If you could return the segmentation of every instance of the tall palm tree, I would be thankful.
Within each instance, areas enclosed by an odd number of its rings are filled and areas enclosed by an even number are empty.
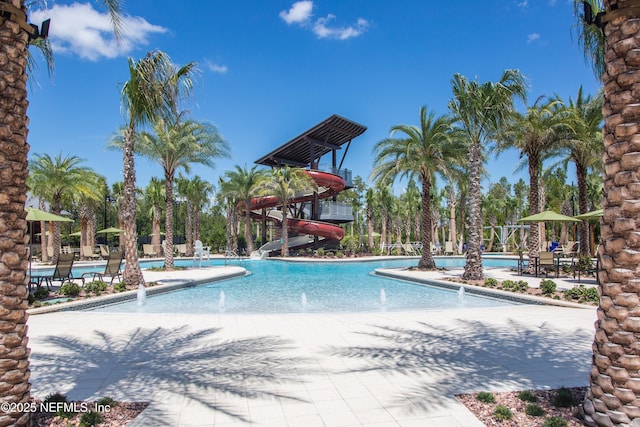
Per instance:
[[[516,113],[510,123],[501,130],[495,152],[500,153],[511,148],[519,150],[522,156],[526,156],[528,162],[529,182],[529,205],[531,216],[540,212],[544,206],[540,206],[540,193],[541,167],[543,159],[549,157],[553,151],[557,149],[559,143],[564,138],[566,129],[566,119],[561,108],[562,103],[558,99],[539,97],[533,105],[527,108],[524,114]],[[538,257],[540,249],[539,223],[531,223],[529,229],[528,252],[530,257]],[[535,268],[532,264],[531,269]]]
[[[125,231],[125,269],[123,275],[124,282],[130,285],[144,284],[144,280],[138,259],[136,221],[136,207],[135,164],[134,160],[136,132],[141,126],[155,121],[159,118],[170,121],[179,118],[178,105],[180,100],[192,91],[192,77],[196,64],[190,63],[177,69],[167,54],[161,51],[149,52],[146,57],[136,61],[130,58],[128,62],[129,80],[122,86],[121,95],[123,108],[126,114],[126,123],[122,137],[124,187],[123,188],[123,200],[120,213]],[[167,268],[172,268],[172,252],[168,257],[165,253],[165,263],[171,261]],[[166,216],[172,216],[168,210]]]
[[[92,171],[88,168],[81,166],[83,160],[75,156],[58,154],[54,158],[47,154],[35,154],[34,158],[29,167],[30,174],[28,181],[32,187],[40,189],[38,192],[50,203],[51,212],[59,215],[63,209],[63,204],[71,202],[74,195],[84,196],[90,198],[99,198],[99,192],[93,185],[89,175]],[[53,249],[53,262],[55,263],[59,257],[61,241],[60,234],[60,222],[54,222],[52,239]]]
[[[585,25],[585,19],[583,11],[583,0],[574,0],[574,15],[575,19],[574,28],[575,34],[582,49],[586,62],[591,65],[594,74],[600,81],[603,77],[605,72],[605,39],[604,32],[594,25]],[[603,0],[586,0],[595,14],[604,9]]]
[[[227,142],[221,136],[214,125],[191,120],[181,121],[179,117],[175,122],[158,117],[154,120],[153,133],[147,132],[138,133],[136,152],[160,164],[163,167],[166,199],[165,205],[166,219],[165,225],[166,241],[166,248],[164,257],[165,269],[173,270],[173,185],[177,169],[183,169],[186,173],[190,172],[192,164],[200,164],[214,168],[214,159],[228,157],[229,149]]]
[[[209,205],[211,196],[214,190],[213,185],[196,175],[187,182],[184,194],[187,204],[187,218],[191,225],[192,236],[191,241],[200,240],[200,215],[204,208]]]
[[[604,149],[604,144],[601,130],[603,117],[602,112],[602,96],[591,97],[583,95],[582,87],[580,86],[576,100],[570,99],[567,108],[569,127],[569,137],[564,141],[566,159],[565,164],[571,161],[575,164],[578,194],[578,208],[580,215],[589,211],[587,192],[587,179],[589,171],[598,171],[602,169],[602,153]],[[589,230],[588,223],[584,221],[578,224],[580,236],[580,253],[585,256],[589,256],[591,252],[589,244]]]
[[[250,202],[252,198],[258,194],[258,187],[265,176],[265,171],[257,169],[255,165],[251,169],[247,169],[247,166],[241,167],[236,165],[234,170],[225,172],[225,180],[222,187],[222,191],[243,202],[240,204],[244,209],[243,215],[244,219],[244,234],[247,247],[247,253],[250,254],[254,251],[254,239],[252,235]]]
[[[481,213],[481,188],[480,183],[483,160],[482,151],[495,136],[500,129],[508,120],[514,111],[514,98],[526,99],[526,88],[524,77],[519,70],[505,70],[498,82],[488,82],[482,83],[467,80],[464,76],[456,73],[453,79],[453,99],[449,102],[449,106],[468,145],[469,171],[469,184],[468,229],[469,237],[463,278],[467,280],[483,280],[483,273],[481,251],[483,228]]]
[[[13,373],[0,379],[0,388],[5,390],[1,401],[11,403],[26,403],[30,400],[29,369],[27,340],[26,316],[28,252],[25,237],[28,164],[27,160],[29,148],[27,141],[27,82],[29,58],[28,47],[28,34],[14,21],[15,17],[5,20],[0,27],[0,37],[3,47],[0,51],[1,80],[3,85],[0,109],[0,151],[3,155],[4,176],[0,188],[0,221],[3,225],[0,238],[3,242],[3,256],[0,262],[0,306],[5,314],[3,318],[3,340],[0,346],[0,362],[4,371]],[[30,418],[28,412],[12,412],[0,414],[0,423],[7,425],[27,425]],[[121,16],[119,10],[120,0],[105,1],[114,18]],[[26,10],[24,0],[4,1],[22,11]]]
[[[260,194],[275,196],[279,199],[282,216],[282,235],[281,256],[285,257],[289,257],[288,238],[288,226],[287,221],[290,202],[298,194],[311,191],[317,191],[317,186],[313,180],[303,169],[284,166],[285,167],[275,168],[266,176],[258,187]]]
[[[422,231],[421,241],[424,249],[417,266],[422,269],[436,269],[435,262],[431,253],[432,231],[431,192],[436,173],[444,174],[460,155],[463,147],[459,139],[452,137],[452,118],[445,116],[436,117],[435,112],[429,112],[426,106],[420,108],[420,126],[402,125],[396,125],[392,127],[390,137],[379,142],[375,146],[375,166],[372,175],[377,178],[388,180],[405,177],[417,177],[421,183]],[[393,137],[397,134],[402,134],[402,137]]]
[[[596,49],[590,50],[585,56],[603,61],[606,71],[603,75],[604,93],[604,156],[605,172],[602,229],[602,242],[599,252],[600,265],[599,278],[601,294],[594,342],[590,384],[583,406],[587,425],[617,425],[623,423],[633,426],[640,418],[637,403],[640,398],[640,388],[636,387],[638,367],[637,313],[640,308],[639,290],[640,274],[636,257],[638,250],[638,211],[635,205],[638,198],[636,189],[640,185],[635,158],[639,157],[638,140],[640,115],[636,107],[640,101],[637,93],[634,89],[638,83],[639,64],[635,58],[637,50],[632,47],[640,45],[640,33],[636,30],[637,18],[632,9],[623,3],[610,0],[603,0],[602,4],[610,19],[604,27],[604,56]],[[617,6],[616,17],[611,10],[611,6]]]
[[[367,231],[367,250],[371,252],[375,245],[374,240],[374,214],[375,196],[375,192],[373,188],[367,188],[365,195],[366,209]]]

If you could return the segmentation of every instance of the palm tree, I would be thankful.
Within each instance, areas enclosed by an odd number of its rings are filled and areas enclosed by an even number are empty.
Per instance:
[[[582,47],[585,61],[590,64],[595,75],[600,81],[603,77],[605,72],[605,39],[604,32],[594,25],[585,25],[585,18],[583,12],[583,0],[574,0],[574,15],[575,19],[574,30],[578,40],[578,44]],[[594,14],[604,9],[603,0],[586,0]]]
[[[640,117],[636,107],[640,102],[637,92],[632,89],[637,86],[638,62],[635,58],[637,50],[632,47],[640,45],[640,33],[634,29],[637,22],[633,9],[622,3],[611,0],[603,0],[602,5],[611,18],[604,27],[603,53],[593,43],[585,53],[586,57],[595,63],[601,59],[607,71],[603,74],[604,94],[604,161],[605,165],[602,240],[599,252],[600,267],[599,280],[600,299],[594,344],[590,383],[583,406],[587,425],[602,425],[635,424],[640,417],[636,403],[640,397],[640,389],[635,386],[638,367],[638,338],[636,334],[636,314],[639,307],[639,293],[637,285],[640,281],[640,273],[635,255],[638,250],[638,211],[635,207],[640,179],[637,174],[637,164],[635,160],[640,155],[637,142]],[[616,7],[617,16],[612,13],[612,6]]]
[[[432,213],[431,192],[436,173],[444,174],[463,150],[460,141],[452,136],[452,118],[445,116],[436,117],[435,113],[429,111],[425,105],[420,110],[420,126],[396,125],[392,127],[390,137],[379,142],[375,146],[375,166],[372,175],[377,178],[393,180],[397,178],[417,176],[421,184],[422,222],[421,226],[422,232],[421,240],[423,249],[418,265],[419,269],[436,269],[435,262],[430,249],[432,241]],[[402,138],[393,138],[398,133],[404,134]]]
[[[366,209],[367,231],[367,249],[369,252],[372,251],[375,245],[374,242],[374,214],[375,196],[375,192],[373,188],[368,188],[365,193]]]
[[[499,81],[495,83],[491,82],[481,83],[467,80],[464,76],[456,73],[453,79],[453,98],[449,103],[449,108],[453,114],[468,144],[469,172],[469,185],[468,228],[469,238],[463,280],[483,280],[481,249],[483,230],[483,225],[481,215],[481,189],[480,182],[483,160],[482,149],[492,140],[514,111],[514,98],[520,98],[524,100],[526,96],[526,88],[523,75],[517,70],[505,70]]]
[[[589,211],[587,192],[587,177],[590,170],[602,170],[602,154],[604,147],[601,128],[603,118],[602,113],[602,96],[591,97],[583,95],[582,87],[580,87],[575,101],[570,99],[567,108],[569,127],[569,137],[564,141],[566,158],[565,164],[571,161],[575,164],[578,194],[578,208],[580,215]],[[589,256],[591,252],[589,245],[589,234],[588,223],[583,221],[578,225],[580,237],[580,253],[585,256]]]
[[[123,281],[129,285],[145,284],[138,260],[136,221],[136,194],[134,152],[135,154],[136,131],[142,125],[155,122],[159,117],[168,122],[179,117],[178,104],[181,98],[191,92],[192,86],[191,78],[196,64],[190,63],[176,70],[168,55],[161,51],[149,52],[146,57],[136,61],[128,59],[129,79],[123,86],[121,94],[123,108],[126,114],[126,125],[123,131],[122,140],[124,185],[123,190],[123,199],[120,213],[125,232],[125,269],[123,275]],[[172,268],[172,251],[168,256],[165,252],[165,264],[171,259],[171,264],[166,268]],[[166,211],[167,216],[171,217],[171,211]]]
[[[254,251],[254,239],[252,235],[250,202],[252,198],[258,194],[258,187],[264,178],[265,174],[264,170],[259,170],[254,166],[248,170],[246,165],[242,168],[236,164],[235,170],[225,172],[226,181],[223,182],[222,191],[233,196],[233,198],[241,201],[240,205],[245,209],[242,214],[244,218],[244,234],[247,246],[247,253],[250,254]]]
[[[74,196],[83,196],[95,199],[99,198],[99,192],[92,184],[93,182],[89,175],[92,171],[88,168],[80,166],[83,160],[75,156],[63,156],[59,154],[52,158],[47,154],[35,154],[34,158],[29,167],[30,173],[28,180],[29,184],[50,204],[51,212],[59,215],[63,209],[63,203],[70,203]],[[52,238],[53,250],[53,262],[57,262],[60,252],[60,223],[54,221]]]
[[[188,174],[193,163],[201,164],[214,168],[214,159],[222,157],[228,157],[229,148],[227,143],[212,124],[204,123],[191,120],[181,121],[179,117],[174,123],[158,116],[154,122],[153,127],[154,133],[142,132],[138,135],[137,141],[136,152],[160,164],[164,171],[164,176],[166,200],[165,204],[166,220],[165,225],[166,241],[166,248],[164,256],[165,269],[173,270],[173,184],[177,170],[181,168]]]
[[[565,117],[561,108],[558,108],[562,105],[561,100],[539,97],[532,106],[528,107],[525,114],[516,113],[513,119],[500,133],[495,152],[500,153],[510,148],[515,148],[520,151],[521,155],[527,157],[529,176],[529,206],[531,215],[541,212],[544,206],[540,206],[540,185],[541,175],[540,171],[542,160],[550,156],[564,137],[566,129]],[[530,259],[539,255],[540,245],[539,223],[531,223],[529,230],[528,251]],[[531,269],[535,268],[532,264]]]
[[[3,77],[3,101],[0,108],[0,151],[3,155],[3,165],[7,166],[0,190],[0,221],[3,225],[0,238],[3,242],[3,256],[0,262],[0,282],[3,288],[0,306],[4,312],[3,341],[0,347],[0,362],[5,372],[12,372],[0,381],[0,388],[4,390],[3,403],[26,403],[30,400],[29,369],[27,342],[26,314],[28,253],[25,238],[28,164],[27,123],[27,71],[29,67],[28,34],[12,18],[4,20],[0,28],[0,39],[3,47],[0,51],[0,65]],[[29,423],[29,412],[7,412],[0,416],[0,423],[7,425],[25,425]],[[115,23],[120,23],[120,0],[104,0]],[[24,0],[4,1],[22,11],[26,10]]]
[[[196,175],[192,179],[188,180],[184,193],[187,204],[187,220],[190,224],[191,234],[191,241],[200,240],[200,214],[209,203],[214,189],[213,185]]]
[[[275,196],[279,199],[282,216],[282,235],[281,256],[285,257],[289,257],[288,238],[288,227],[287,220],[290,201],[300,193],[312,191],[317,191],[317,186],[308,174],[303,169],[284,166],[284,167],[272,169],[269,173],[258,186],[259,193],[265,195]]]

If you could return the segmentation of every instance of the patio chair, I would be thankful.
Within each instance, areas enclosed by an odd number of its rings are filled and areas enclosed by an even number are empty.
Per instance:
[[[553,252],[545,251],[541,251],[538,265],[539,269],[545,271],[545,275],[548,275],[548,270],[554,270],[557,278],[559,274],[558,264],[556,262],[555,255]]]
[[[186,256],[187,250],[187,245],[185,244],[179,244],[175,245],[175,250],[177,254],[177,255],[182,257]]]
[[[451,241],[447,241],[446,240],[445,245],[444,255],[454,255],[453,242]]]
[[[577,251],[577,242],[575,241],[569,241],[564,245],[562,245],[562,256],[567,257],[574,257]]]
[[[524,255],[523,251],[518,251],[518,255],[519,255],[517,268],[518,270],[518,275],[522,275],[528,268],[529,264],[529,262],[528,258],[525,258]]]
[[[77,278],[73,278],[72,271],[73,263],[76,255],[73,253],[62,253],[60,254],[53,274],[49,276],[32,276],[30,280],[40,286],[44,282],[46,283],[48,290],[53,285],[53,281],[60,281],[61,286],[67,281],[71,282]],[[84,279],[79,278],[84,283]]]
[[[103,259],[107,259],[109,256],[110,251],[108,246],[103,244],[100,244],[99,247],[100,251],[100,255]]]
[[[80,253],[82,258],[86,258],[91,259],[99,258],[101,257],[99,253],[96,253],[92,250],[94,249],[90,246],[86,245],[80,248]]]
[[[158,256],[156,253],[154,246],[155,245],[149,244],[143,244],[143,256],[148,257],[154,257]]]
[[[206,254],[207,260],[210,260],[210,247],[205,247],[200,240],[196,240],[194,244],[194,258],[193,262],[195,266],[195,260],[199,260],[199,266],[201,266],[202,260]]]
[[[104,277],[107,276],[111,278],[110,284],[113,284],[113,282],[116,277],[120,277],[120,282],[122,279],[122,272],[121,268],[124,256],[124,252],[120,250],[110,252],[104,272],[88,272],[81,275],[84,284],[85,276],[92,276],[92,281],[99,280],[104,281]]]

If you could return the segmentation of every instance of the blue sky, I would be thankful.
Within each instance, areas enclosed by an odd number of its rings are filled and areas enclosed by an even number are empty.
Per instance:
[[[117,45],[108,31],[109,23],[99,2],[75,3],[62,1],[48,2],[49,10],[31,10],[30,21],[36,23],[51,17],[50,40],[55,51],[55,76],[50,80],[42,61],[29,92],[30,153],[73,154],[85,160],[85,164],[106,177],[110,185],[123,179],[121,153],[105,149],[108,137],[124,123],[120,108],[120,86],[127,78],[127,57],[138,59],[154,48],[166,51],[177,65],[196,60],[200,69],[193,100],[186,105],[191,118],[214,123],[231,146],[232,159],[217,160],[215,169],[195,167],[192,172],[216,184],[219,176],[237,164],[251,166],[255,160],[335,113],[369,127],[367,131],[353,141],[344,165],[367,180],[373,166],[373,144],[388,136],[392,124],[417,124],[420,106],[425,105],[438,114],[446,114],[454,72],[479,81],[498,80],[504,68],[519,68],[528,79],[530,105],[538,96],[558,94],[564,99],[575,97],[581,84],[587,94],[595,94],[599,86],[572,36],[572,2],[568,0],[461,0],[453,2],[360,0],[267,1],[259,0],[226,0],[181,2],[162,0],[126,1],[125,42]],[[529,180],[525,172],[514,173],[519,153],[512,151],[490,160],[487,166],[492,183],[504,176],[513,181],[520,177]],[[144,159],[136,160],[137,185],[144,188],[152,176],[162,177],[161,167]]]

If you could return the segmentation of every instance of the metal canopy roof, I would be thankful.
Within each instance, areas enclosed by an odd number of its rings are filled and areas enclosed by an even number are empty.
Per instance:
[[[284,164],[301,167],[309,166],[313,160],[318,158],[325,154],[338,149],[344,144],[365,132],[367,128],[340,116],[336,115],[332,116],[266,155],[259,159],[255,163],[268,166],[278,166]],[[314,145],[313,159],[312,160],[311,145]]]

